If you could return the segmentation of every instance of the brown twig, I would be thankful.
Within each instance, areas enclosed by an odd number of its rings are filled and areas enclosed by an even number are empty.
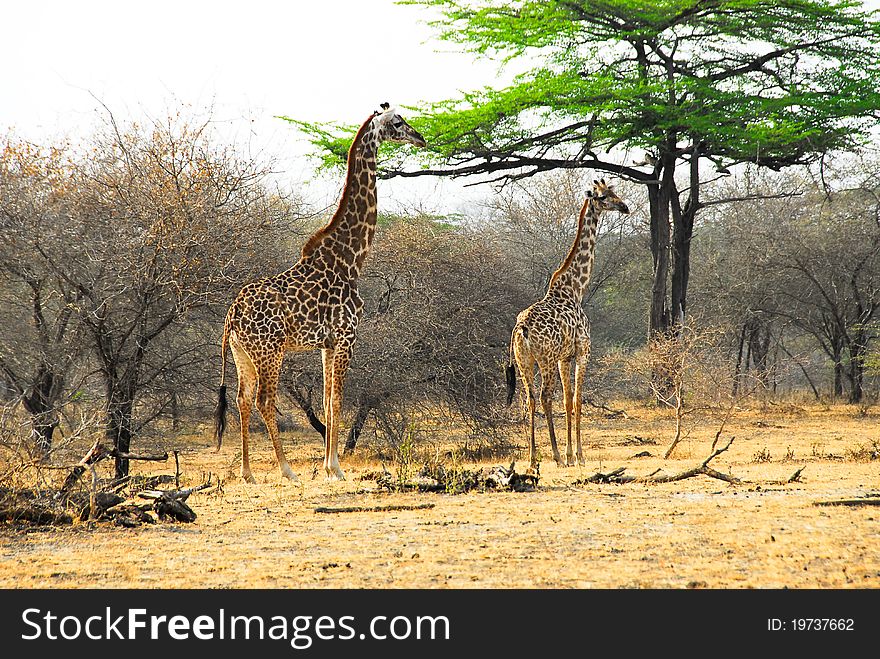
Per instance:
[[[422,503],[424,504],[405,505],[361,506],[339,507],[315,507],[314,513],[344,513],[367,512],[386,512],[406,510],[410,510],[431,509],[436,505],[432,503]]]
[[[597,403],[590,396],[586,396],[585,399],[588,404],[597,409],[600,409],[606,412],[608,417],[615,418],[621,417],[625,419],[629,418],[625,410],[609,408],[608,406],[603,403]]]
[[[876,497],[872,498],[850,499],[819,501],[813,503],[814,506],[844,506],[851,507],[874,506],[880,506],[880,497]]]
[[[179,489],[180,485],[180,479],[179,456],[179,452],[176,448],[174,451],[173,449],[173,454],[175,462],[175,487]]]

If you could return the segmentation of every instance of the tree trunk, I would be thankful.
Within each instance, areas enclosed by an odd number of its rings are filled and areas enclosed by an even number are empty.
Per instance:
[[[832,357],[834,365],[834,390],[833,388],[834,398],[838,399],[843,396],[843,387],[844,367],[842,363],[842,357],[840,347],[835,346]]]
[[[690,253],[695,217],[700,208],[700,178],[699,167],[701,143],[693,136],[690,150],[688,190],[688,196],[683,208],[673,179],[669,184],[669,199],[673,224],[672,247],[672,271],[671,308],[674,324],[684,325],[687,312],[687,293],[690,271]],[[674,159],[670,165],[674,167]]]
[[[136,388],[129,378],[128,380],[108,380],[106,384],[107,392],[106,427],[105,434],[108,440],[116,450],[122,453],[130,453],[132,434],[133,399]],[[115,461],[115,471],[114,476],[118,479],[127,476],[129,471],[129,459],[116,456]]]
[[[297,386],[286,386],[285,389],[295,402],[305,414],[311,426],[324,438],[326,437],[326,427],[316,413],[313,406],[311,396],[311,390],[310,388],[307,395],[302,393]]]
[[[344,449],[345,453],[349,453],[355,449],[357,441],[362,430],[373,407],[372,401],[366,398],[362,398],[359,403]]]
[[[732,394],[735,398],[737,396],[740,384],[742,364],[743,362],[743,353],[746,335],[747,323],[744,323],[741,330],[738,345],[737,357],[734,374]]]
[[[659,334],[664,336],[669,326],[669,319],[667,311],[667,285],[669,265],[669,201],[668,191],[664,187],[653,185],[647,185],[650,210],[650,224],[651,246],[653,262],[653,277],[650,312],[649,329],[649,340]]]
[[[749,320],[749,326],[748,339],[749,351],[758,381],[766,388],[769,386],[769,377],[770,373],[769,354],[771,334],[769,325],[754,317]]]
[[[849,402],[855,404],[860,403],[864,395],[863,385],[864,377],[864,356],[867,349],[867,339],[861,336],[857,336],[855,341],[850,345],[849,350],[850,356],[848,377],[850,384],[850,389]]]
[[[22,400],[25,409],[31,417],[32,431],[36,447],[45,457],[51,450],[54,431],[59,422],[58,409],[63,388],[64,376],[58,373],[48,363],[42,363],[34,379],[34,384],[28,395],[24,396]]]
[[[653,274],[648,341],[649,350],[653,350],[652,343],[656,338],[667,338],[672,323],[667,302],[670,250],[670,197],[674,182],[673,178],[675,161],[674,156],[668,156],[662,159],[662,170],[661,181],[659,185],[652,184],[647,186],[649,199],[651,246],[653,262]],[[663,405],[663,400],[669,397],[672,385],[670,374],[656,369],[652,374],[653,387],[658,405]],[[655,169],[655,173],[659,174],[661,170]]]

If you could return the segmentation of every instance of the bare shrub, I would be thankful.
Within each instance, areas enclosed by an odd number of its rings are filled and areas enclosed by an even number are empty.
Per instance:
[[[736,375],[723,351],[719,350],[718,344],[723,337],[723,331],[716,327],[698,327],[692,324],[684,324],[676,334],[655,336],[647,347],[622,356],[622,371],[648,389],[659,404],[672,412],[674,427],[671,441],[663,457],[669,458],[683,438],[687,437],[699,420],[710,420],[718,425],[712,447],[713,451],[725,427],[742,400],[754,392],[760,385],[760,379],[751,380],[748,387],[741,383],[736,390],[732,385]]]

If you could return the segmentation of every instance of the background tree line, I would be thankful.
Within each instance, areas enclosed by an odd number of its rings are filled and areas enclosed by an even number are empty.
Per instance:
[[[98,419],[112,444],[126,452],[135,440],[176,429],[189,433],[206,423],[219,372],[219,341],[225,309],[244,283],[291,266],[308,231],[327,220],[273,186],[268,164],[245,158],[211,131],[209,122],[175,116],[148,126],[118,125],[111,117],[104,129],[80,144],[33,145],[7,135],[0,160],[0,382],[6,407],[19,422],[3,441],[47,455],[58,440],[57,427],[72,429],[85,415]],[[363,429],[393,445],[403,442],[425,416],[465,425],[480,437],[500,437],[515,413],[503,409],[502,370],[516,313],[541,296],[568,247],[591,175],[564,170],[509,184],[467,218],[384,213],[361,287],[367,305],[347,389],[348,449],[354,449]],[[876,310],[880,304],[880,163],[852,160],[838,169],[794,169],[770,175],[754,167],[704,186],[706,210],[694,224],[691,297],[699,301],[693,322],[716,330],[711,348],[730,376],[717,387],[734,387],[751,372],[767,396],[804,392],[817,397],[871,403],[877,396]],[[593,324],[594,368],[587,391],[600,402],[629,396],[648,397],[651,391],[603,365],[603,354],[636,354],[648,337],[653,271],[650,206],[641,186],[621,183],[633,211],[629,216],[608,216],[600,228],[592,287],[584,302]],[[286,362],[284,416],[321,431],[320,363],[313,355],[291,355]],[[117,475],[127,473],[127,463],[119,461]]]

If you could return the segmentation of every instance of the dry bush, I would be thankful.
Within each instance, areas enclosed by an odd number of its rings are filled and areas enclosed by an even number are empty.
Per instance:
[[[648,347],[626,354],[618,354],[619,368],[633,382],[648,390],[657,403],[671,412],[674,423],[672,438],[663,457],[669,458],[681,440],[687,436],[699,421],[717,423],[717,429],[711,449],[714,450],[725,427],[743,400],[754,393],[760,385],[759,379],[744,382],[742,373],[738,386],[734,387],[735,374],[725,352],[718,346],[723,337],[723,331],[716,327],[698,327],[692,324],[685,324],[674,334],[654,337]]]

